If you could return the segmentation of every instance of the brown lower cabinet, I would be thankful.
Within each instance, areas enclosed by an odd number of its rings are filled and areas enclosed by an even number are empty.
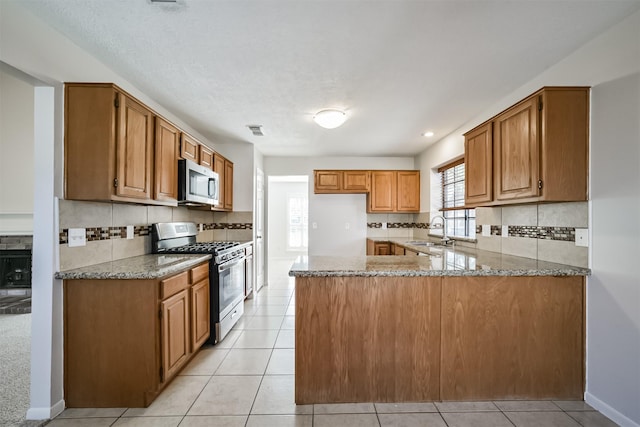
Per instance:
[[[185,272],[160,280],[64,280],[64,392],[66,407],[147,407],[194,355],[209,336],[209,295],[208,262]]]
[[[296,277],[296,307],[295,400],[297,404],[351,402],[378,402],[527,399],[582,399],[584,390],[584,276],[545,277]]]

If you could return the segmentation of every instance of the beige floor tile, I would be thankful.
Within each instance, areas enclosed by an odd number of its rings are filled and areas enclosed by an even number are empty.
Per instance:
[[[429,402],[416,402],[414,403],[375,403],[375,409],[378,414],[387,413],[394,413],[413,412],[417,413],[422,412],[438,412],[437,408],[433,403]]]
[[[371,413],[375,413],[375,408],[373,403],[342,403],[338,404],[314,404],[314,414],[350,414]]]
[[[295,316],[295,304],[290,304],[287,309],[286,313],[284,314],[287,316]]]
[[[251,414],[265,415],[298,414],[313,414],[313,405],[296,405],[294,402],[294,375],[279,375],[277,376],[265,376],[263,379],[251,410]]]
[[[215,344],[214,348],[217,349],[228,349],[232,348],[241,334],[243,332],[240,330],[231,330],[224,338],[221,342]]]
[[[392,414],[378,414],[381,427],[447,427],[441,415],[437,413],[396,413]]]
[[[214,376],[207,385],[193,404],[187,415],[248,415],[261,380],[261,376]]]
[[[266,295],[264,296],[260,295],[256,297],[257,304],[258,306],[269,305],[288,305],[290,302],[291,296],[278,296]]]
[[[295,374],[295,349],[274,349],[271,355],[266,371],[266,375],[291,375]]]
[[[249,315],[245,312],[232,328],[234,330],[241,330],[245,329],[247,324],[250,322],[253,317],[252,315]]]
[[[461,412],[457,413],[450,412],[441,414],[449,427],[514,427],[506,416],[499,412]]]
[[[229,351],[226,349],[218,349],[218,345],[214,347],[209,347],[200,350],[200,351],[188,364],[180,373],[179,375],[213,375],[227,355]]]
[[[233,346],[234,349],[239,348],[273,348],[278,334],[278,330],[246,330],[242,332]]]
[[[177,427],[180,423],[183,417],[148,417],[143,417],[119,418],[113,425],[113,427]]]
[[[552,401],[564,411],[595,411],[595,409],[582,400],[570,400],[568,401]]]
[[[618,426],[617,424],[599,412],[595,411],[571,411],[566,413],[579,422],[582,426],[587,427],[614,427]]]
[[[505,412],[505,414],[513,423],[517,427],[578,427],[581,425],[564,412],[545,412],[537,411],[535,412]]]
[[[56,417],[56,419],[67,418],[88,418],[99,417],[104,418],[119,417],[125,412],[127,408],[66,408],[61,414]]]
[[[108,427],[112,425],[118,418],[67,418],[66,419],[56,418],[51,421],[45,425],[52,427]]]
[[[214,375],[264,375],[268,363],[271,355],[272,350],[268,349],[232,349],[216,371]]]
[[[295,330],[280,330],[275,344],[275,348],[289,348],[291,349],[295,348]]]
[[[258,306],[257,304],[248,304],[245,302],[244,308],[244,312],[243,316],[251,316],[255,315],[255,311],[257,310]]]
[[[313,423],[313,415],[250,415],[246,427],[312,427]]]
[[[508,412],[513,411],[558,411],[560,408],[551,401],[544,401],[526,400],[521,401],[495,401],[494,403],[500,410]]]
[[[186,416],[180,424],[180,427],[244,427],[248,416]]]
[[[381,426],[376,415],[377,414],[327,414],[323,415],[314,415],[314,427],[336,427],[340,426],[359,427],[370,427]]]
[[[282,322],[281,329],[285,329],[294,330],[295,328],[295,317],[293,316],[285,316],[283,321]]]
[[[211,377],[209,376],[178,376],[167,387],[154,401],[148,408],[130,408],[124,413],[124,417],[153,416],[184,416],[191,406],[194,401],[203,390]]]
[[[474,402],[435,402],[436,406],[440,412],[475,412],[492,411],[496,411],[500,410],[491,402],[481,401]]]
[[[257,315],[252,317],[250,321],[246,323],[243,329],[248,330],[257,330],[272,329],[279,330],[284,316],[261,316]]]
[[[273,296],[286,297],[290,297],[294,294],[294,290],[292,289],[286,289],[265,288],[261,289],[257,296],[259,297],[264,296]]]
[[[287,310],[287,305],[263,305],[261,306],[257,306],[255,310],[254,315],[265,316],[284,316]]]

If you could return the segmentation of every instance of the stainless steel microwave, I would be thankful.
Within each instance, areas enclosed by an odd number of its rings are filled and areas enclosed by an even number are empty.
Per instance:
[[[218,173],[215,172],[190,160],[184,159],[179,159],[178,164],[178,203],[184,205],[216,205],[219,201],[220,181]]]

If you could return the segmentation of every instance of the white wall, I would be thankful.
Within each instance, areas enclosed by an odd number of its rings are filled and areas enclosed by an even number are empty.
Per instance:
[[[269,234],[268,249],[269,257],[290,257],[298,255],[302,253],[307,254],[306,250],[302,251],[298,250],[289,250],[287,246],[287,234],[288,230],[287,223],[287,198],[289,194],[303,194],[308,196],[308,183],[304,182],[278,181],[270,180],[268,184],[268,192],[269,196],[268,203],[268,236]]]
[[[343,256],[366,255],[366,196],[362,194],[346,194],[342,195],[320,194],[313,194],[313,169],[414,169],[414,159],[405,157],[320,157],[316,158],[300,157],[264,157],[265,175],[270,176],[303,175],[309,176],[309,255],[326,255]],[[317,229],[312,227],[313,222],[317,224]],[[349,228],[345,227],[348,222]]]
[[[240,212],[253,212],[254,196],[255,171],[254,164],[254,146],[248,143],[236,142],[234,143],[225,143],[216,145],[218,152],[234,163],[234,181],[233,210]]]
[[[448,136],[439,141],[419,155],[417,160],[423,179],[429,176],[429,172],[446,161],[462,155],[464,151],[462,134],[488,119],[543,86],[565,85],[593,87],[591,104],[593,116],[591,126],[591,194],[593,209],[593,220],[591,226],[593,276],[587,279],[587,402],[620,424],[630,426],[640,426],[640,320],[639,275],[636,268],[638,252],[638,197],[640,185],[637,179],[639,164],[638,146],[640,142],[638,101],[640,97],[636,78],[617,80],[640,71],[640,12],[637,12],[586,44],[557,64],[491,106]],[[421,182],[422,211],[426,209],[430,200],[429,183]],[[629,167],[629,186],[613,185],[614,179],[624,173],[622,165]]]
[[[29,235],[33,234],[34,159],[34,86],[0,68],[0,235],[14,234]]]
[[[591,259],[592,274],[588,286],[587,324],[588,332],[588,367],[587,398],[627,417],[614,420],[623,425],[640,424],[640,332],[640,275],[637,268],[640,251],[640,73],[595,86],[592,90],[591,211],[592,240]]]

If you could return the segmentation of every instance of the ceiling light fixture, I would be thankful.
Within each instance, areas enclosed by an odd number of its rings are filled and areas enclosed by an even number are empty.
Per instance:
[[[342,111],[334,109],[326,109],[320,111],[314,115],[313,120],[320,126],[327,129],[332,129],[336,128],[340,126],[345,122],[347,118],[346,114]]]
[[[427,137],[431,137],[434,136],[434,132],[430,131],[428,131],[423,133],[423,136]]]

